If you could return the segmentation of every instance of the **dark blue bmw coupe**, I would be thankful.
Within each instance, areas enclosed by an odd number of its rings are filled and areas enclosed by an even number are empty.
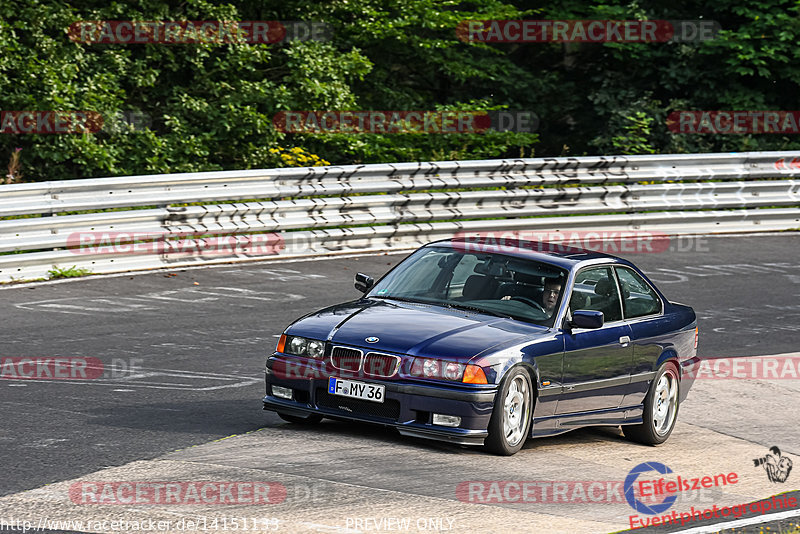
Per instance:
[[[508,455],[518,452],[528,437],[550,436],[588,425],[621,425],[626,437],[653,446],[666,440],[674,428],[680,402],[684,401],[693,380],[683,371],[696,363],[697,329],[694,309],[668,301],[640,270],[626,260],[601,253],[555,246],[545,250],[538,244],[521,241],[512,245],[454,239],[431,243],[417,250],[375,283],[371,276],[356,274],[355,287],[365,294],[359,299],[314,312],[292,323],[280,338],[276,351],[267,359],[265,408],[294,423],[317,423],[324,417],[369,422],[396,427],[401,434],[470,445],[482,445],[491,452]]]

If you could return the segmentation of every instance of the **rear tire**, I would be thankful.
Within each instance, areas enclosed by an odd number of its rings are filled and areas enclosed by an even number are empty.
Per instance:
[[[515,367],[510,370],[502,381],[495,400],[494,407],[488,428],[489,434],[484,443],[484,448],[488,451],[498,455],[509,456],[514,454],[520,450],[527,439],[532,417],[533,393],[530,375],[523,367]]]
[[[305,416],[299,416],[282,413],[278,411],[278,416],[285,421],[295,424],[299,424],[310,425],[319,423],[323,418],[320,414],[309,414]]]
[[[625,436],[630,440],[649,445],[658,445],[666,441],[674,428],[678,416],[680,385],[676,367],[671,363],[666,363],[658,371],[652,382],[644,403],[643,423],[636,425],[623,425],[622,430]]]

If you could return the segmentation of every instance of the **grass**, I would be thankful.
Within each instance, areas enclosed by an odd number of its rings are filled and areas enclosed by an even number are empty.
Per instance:
[[[72,267],[66,268],[62,268],[54,265],[52,269],[48,271],[49,278],[50,280],[55,279],[72,278],[86,276],[92,274],[91,269],[81,268],[77,268],[74,264]]]

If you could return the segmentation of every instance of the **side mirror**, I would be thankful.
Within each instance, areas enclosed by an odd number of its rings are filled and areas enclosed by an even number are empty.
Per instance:
[[[590,329],[596,329],[602,327],[604,323],[604,315],[602,311],[590,310],[577,310],[572,313],[572,319],[569,324],[572,327],[576,327]]]
[[[359,272],[355,274],[354,279],[354,287],[361,292],[364,293],[368,292],[374,285],[374,279],[367,275]]]

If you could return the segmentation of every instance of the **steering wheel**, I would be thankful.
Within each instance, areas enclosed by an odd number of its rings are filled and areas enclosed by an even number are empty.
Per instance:
[[[517,300],[529,305],[535,308],[537,308],[543,312],[545,312],[543,306],[534,300],[527,297],[521,296],[512,296],[510,300]]]

